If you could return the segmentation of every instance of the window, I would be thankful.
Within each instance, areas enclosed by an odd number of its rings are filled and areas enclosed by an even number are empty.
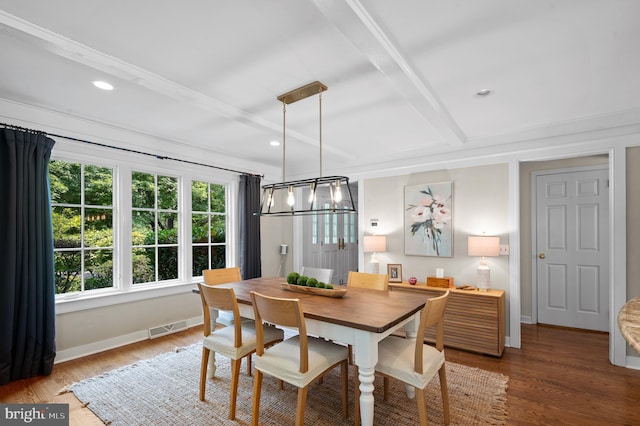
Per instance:
[[[143,171],[141,165],[126,158],[106,157],[102,165],[93,161],[100,155],[67,153],[64,157],[55,158],[49,163],[54,239],[55,280],[58,312],[68,312],[180,293],[191,289],[194,276],[200,277],[203,269],[224,267],[235,260],[235,254],[229,247],[235,243],[234,207],[227,204],[235,201],[234,195],[236,187],[233,180],[221,175],[218,182],[208,181],[200,176],[211,176],[211,171],[171,164],[162,168],[145,163]]]
[[[61,161],[51,161],[49,165],[54,239],[54,254],[56,294],[81,292],[104,288],[114,287],[113,258],[114,241],[113,210],[113,168],[101,167]]]
[[[178,239],[179,235],[178,199],[179,195],[177,178],[133,171],[131,179],[132,205],[132,279],[134,284],[146,283],[178,279],[179,249]]]
[[[227,220],[226,209],[225,186],[201,181],[193,181],[191,186],[192,198],[192,270],[193,276],[201,276],[204,269],[217,269],[226,267],[226,238]]]

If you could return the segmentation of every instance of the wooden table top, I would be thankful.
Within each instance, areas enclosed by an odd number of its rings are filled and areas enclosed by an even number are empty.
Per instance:
[[[421,298],[412,293],[395,291],[382,291],[348,287],[347,292],[345,296],[337,298],[293,292],[282,289],[281,284],[286,282],[285,278],[275,277],[261,277],[233,283],[221,284],[219,286],[230,287],[234,289],[238,303],[252,305],[250,292],[254,291],[268,296],[286,298],[296,298],[301,300],[305,317],[357,329],[378,333],[384,332],[421,310],[426,303],[427,297]]]
[[[632,348],[640,354],[640,297],[629,300],[624,306],[623,306],[618,315],[618,324],[622,334]]]

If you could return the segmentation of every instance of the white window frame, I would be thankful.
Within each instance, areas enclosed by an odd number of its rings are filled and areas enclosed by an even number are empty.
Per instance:
[[[130,219],[134,211],[145,211],[154,214],[156,219],[155,234],[155,239],[153,244],[149,245],[136,246],[135,249],[146,248],[153,248],[155,253],[155,265],[154,276],[158,279],[159,271],[159,248],[176,246],[178,250],[178,278],[174,279],[131,284],[136,288],[147,286],[155,286],[179,282],[184,273],[181,269],[180,257],[184,256],[182,251],[186,248],[181,244],[183,240],[181,237],[183,230],[181,216],[184,215],[182,208],[184,208],[184,204],[180,202],[180,193],[184,190],[183,179],[179,175],[164,173],[151,172],[134,169],[131,173],[139,172],[154,176],[154,186],[155,190],[154,199],[154,208],[148,208],[130,207]],[[158,206],[158,176],[176,178],[178,187],[177,211],[162,209]],[[162,213],[177,213],[178,221],[178,238],[176,244],[160,244],[157,239],[159,230],[157,224],[157,217]],[[132,259],[130,255],[129,263],[130,261],[131,281],[133,277],[133,270]],[[131,185],[128,186],[131,194]],[[133,243],[130,249],[133,252]],[[132,233],[132,227],[128,230]]]
[[[56,203],[55,207],[70,208],[76,208],[80,209],[81,222],[80,239],[80,246],[72,248],[54,248],[54,253],[67,252],[80,252],[81,264],[80,272],[82,276],[81,281],[83,290],[77,292],[56,294],[57,298],[67,294],[70,297],[76,297],[87,293],[86,292],[96,293],[112,291],[117,285],[116,280],[117,272],[115,263],[115,254],[116,250],[115,243],[115,233],[116,219],[114,201],[114,195],[112,192],[112,203],[107,206],[92,205],[86,203],[85,192],[85,166],[94,166],[108,168],[112,169],[112,184],[115,177],[115,168],[109,164],[109,166],[99,165],[92,162],[83,162],[59,160],[64,162],[80,164],[80,188],[81,198],[79,204]],[[112,250],[112,255],[113,269],[112,273],[113,277],[113,286],[108,288],[89,290],[84,290],[85,282],[85,252],[90,250]],[[86,209],[98,209],[111,210],[112,218],[112,247],[87,247],[85,244],[85,231]],[[54,207],[52,202],[52,209]]]
[[[78,293],[63,294],[56,296],[56,313],[61,314],[130,302],[191,292],[197,282],[201,282],[202,277],[192,277],[191,216],[191,180],[197,180],[224,185],[226,189],[226,212],[227,216],[226,249],[226,266],[233,266],[237,264],[238,230],[237,196],[239,178],[237,174],[207,167],[167,160],[156,159],[152,157],[84,144],[79,147],[77,143],[58,141],[50,159],[113,168],[114,196],[113,206],[114,228],[114,287]],[[132,170],[166,176],[177,176],[179,181],[178,219],[179,223],[179,246],[178,279],[174,280],[132,285],[131,246],[131,176]]]
[[[229,226],[228,209],[228,197],[229,195],[228,186],[222,185],[225,189],[225,209],[224,213],[210,211],[212,201],[208,198],[208,211],[206,212],[202,211],[198,211],[197,214],[203,214],[207,215],[209,228],[207,243],[196,243],[194,247],[207,247],[209,255],[209,265],[211,265],[211,247],[225,245],[225,265],[227,265],[227,253],[229,249],[228,239],[227,235]],[[225,240],[224,244],[217,243],[213,244],[210,239],[212,219],[216,216],[224,216],[225,220]],[[209,179],[205,180],[199,179],[192,179],[189,183],[189,187],[191,191],[193,182],[200,182],[208,184],[208,197],[209,197],[211,193],[210,188],[211,185],[220,185],[219,183],[213,182]],[[193,256],[193,249],[194,245],[191,238],[191,256]],[[193,273],[193,258],[190,265],[191,273]],[[193,214],[193,210],[190,210],[191,216],[191,224],[193,223],[192,218]],[[191,207],[193,207],[191,202]]]

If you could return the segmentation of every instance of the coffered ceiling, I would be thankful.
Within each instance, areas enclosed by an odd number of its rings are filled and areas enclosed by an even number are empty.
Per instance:
[[[195,157],[210,165],[233,165],[258,173],[281,169],[283,147],[271,147],[269,141],[282,139],[283,113],[276,96],[317,80],[328,86],[322,105],[323,166],[325,175],[370,170],[391,165],[417,164],[434,155],[484,149],[505,150],[560,136],[632,130],[640,124],[640,2],[629,0],[471,0],[449,1],[419,0],[236,0],[232,1],[176,0],[0,0],[0,100],[13,107],[1,121],[21,120],[38,128],[38,111],[114,129],[157,142],[164,155]],[[319,174],[319,106],[316,96],[286,106],[286,177],[303,178]],[[96,90],[91,81],[106,80],[116,88],[109,92]],[[72,132],[74,126],[66,124],[59,131]],[[135,136],[125,143],[136,146]],[[476,94],[489,88],[489,96]]]

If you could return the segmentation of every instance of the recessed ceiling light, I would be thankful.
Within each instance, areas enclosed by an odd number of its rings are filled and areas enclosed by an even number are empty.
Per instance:
[[[270,140],[270,145],[275,147],[276,146],[280,146],[280,142],[276,140],[272,140],[271,142]]]
[[[93,81],[92,84],[96,87],[103,90],[110,91],[114,89],[113,85],[110,84],[104,81]]]
[[[480,89],[476,94],[476,95],[481,96],[486,96],[491,94],[492,92],[492,90],[490,89]]]

